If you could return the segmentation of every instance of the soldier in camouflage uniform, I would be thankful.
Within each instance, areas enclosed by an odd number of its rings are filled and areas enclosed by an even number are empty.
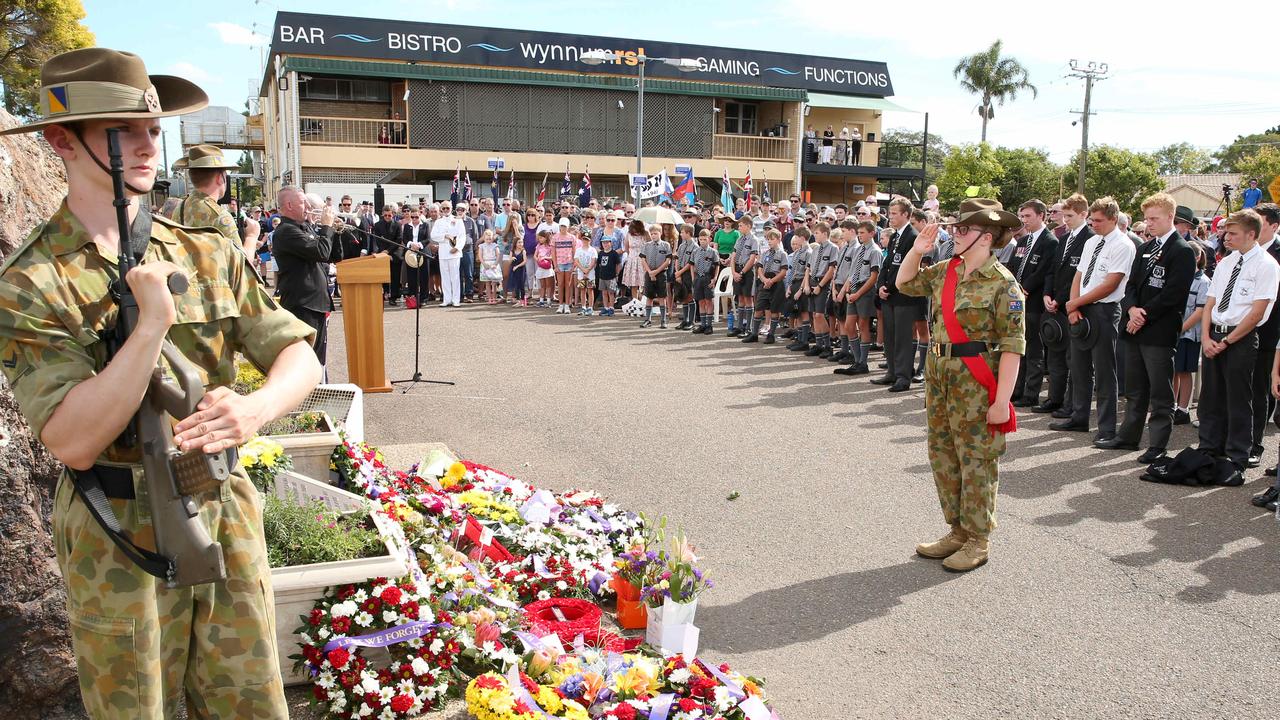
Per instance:
[[[174,170],[186,170],[192,186],[191,191],[174,206],[168,217],[180,224],[189,227],[212,227],[233,243],[241,244],[247,256],[256,256],[259,228],[249,226],[257,223],[246,223],[243,243],[240,238],[236,220],[230,212],[219,204],[217,199],[225,194],[228,181],[227,170],[236,169],[237,165],[225,159],[221,150],[214,145],[194,145],[174,166]]]
[[[988,562],[989,536],[996,526],[995,514],[998,483],[998,459],[1006,450],[1005,432],[1015,428],[1010,401],[1025,344],[1023,294],[1012,274],[991,253],[1006,245],[1021,222],[994,200],[976,199],[963,202],[955,234],[956,258],[921,270],[921,259],[933,250],[939,227],[932,223],[921,232],[899,268],[896,285],[905,296],[930,297],[933,317],[932,338],[925,374],[928,452],[945,520],[951,525],[951,531],[939,541],[917,545],[916,553],[929,558],[944,558],[944,568],[958,572],[970,571]],[[955,273],[954,304],[943,295],[948,273]]]
[[[231,454],[267,420],[293,408],[318,380],[321,370],[309,346],[310,329],[271,301],[238,248],[213,230],[188,228],[151,214],[139,201],[153,186],[159,149],[160,118],[195,111],[208,104],[201,89],[177,77],[149,76],[140,57],[94,47],[55,56],[41,69],[41,118],[5,134],[39,129],[66,166],[69,192],[61,207],[0,265],[0,355],[3,371],[33,432],[59,460],[78,471],[94,470],[125,533],[139,547],[155,550],[139,450],[118,440],[142,401],[165,338],[199,368],[207,390],[194,415],[176,420],[174,443],[184,451]],[[174,718],[184,696],[190,718],[288,718],[277,662],[272,597],[258,494],[239,465],[216,490],[193,496],[211,538],[222,545],[227,578],[218,582],[171,589],[128,559],[93,518],[75,489],[72,472],[63,471],[54,497],[53,520],[57,560],[66,583],[68,610],[84,705],[92,718]],[[134,247],[142,259],[125,279],[138,302],[138,320],[134,331],[107,363],[107,341],[119,313],[111,295],[120,245],[110,176],[105,166],[107,127],[118,127]],[[237,352],[268,373],[264,388],[246,397],[231,391]],[[189,277],[190,291],[172,296],[165,282],[173,272]]]

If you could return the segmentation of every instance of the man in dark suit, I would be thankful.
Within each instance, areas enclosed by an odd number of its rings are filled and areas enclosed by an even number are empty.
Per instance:
[[[889,203],[888,215],[889,223],[895,234],[888,245],[889,251],[881,272],[877,290],[882,301],[886,358],[888,366],[886,376],[871,381],[879,385],[891,385],[890,392],[901,392],[910,388],[913,372],[915,322],[924,318],[927,299],[911,297],[901,294],[897,289],[896,278],[902,260],[914,245],[917,234],[909,222],[913,208],[912,204],[904,198],[896,198]]]
[[[1065,322],[1067,312],[1065,306],[1070,299],[1071,288],[1085,243],[1093,234],[1087,223],[1088,201],[1081,195],[1075,194],[1061,202],[1060,214],[1065,230],[1053,259],[1053,264],[1046,274],[1043,301],[1046,313],[1060,313]],[[1071,417],[1072,407],[1068,399],[1068,363],[1069,349],[1064,347],[1058,351],[1048,350],[1046,360],[1049,382],[1048,398],[1044,402],[1032,408],[1034,413],[1053,413],[1053,417],[1063,419]],[[1029,334],[1032,326],[1027,325]]]
[[[1016,407],[1032,407],[1038,404],[1045,371],[1045,350],[1039,330],[1044,311],[1044,298],[1050,275],[1050,271],[1059,243],[1045,225],[1046,205],[1037,198],[1026,202],[1019,208],[1018,215],[1023,224],[1023,235],[1018,239],[1008,267],[1022,287],[1026,296],[1026,351],[1021,362],[1018,379],[1014,391]]]
[[[298,187],[286,186],[278,192],[281,220],[272,237],[273,253],[278,265],[277,284],[281,307],[288,310],[316,331],[313,347],[321,365],[325,363],[327,342],[326,331],[328,313],[334,308],[328,290],[327,268],[332,249],[334,209],[316,198],[308,199]],[[308,229],[312,219],[318,219],[317,232]]]
[[[422,221],[419,209],[411,209],[409,213],[409,222],[401,228],[401,234],[400,243],[410,250],[425,253],[427,245],[430,239],[430,227]],[[405,271],[407,280],[408,295],[416,299],[418,303],[424,302],[427,289],[425,281],[427,275],[424,256],[418,268],[406,267]]]
[[[1266,322],[1258,326],[1259,345],[1253,378],[1253,428],[1252,445],[1246,465],[1250,467],[1259,466],[1264,449],[1262,443],[1263,435],[1267,422],[1275,408],[1275,400],[1270,391],[1270,377],[1277,344],[1280,340],[1280,313],[1273,312]],[[1276,236],[1280,228],[1280,207],[1273,203],[1261,203],[1252,208],[1261,216],[1262,230],[1257,243],[1280,264],[1280,237]]]
[[[1173,226],[1176,202],[1166,193],[1157,193],[1143,202],[1144,220],[1153,239],[1140,246],[1131,268],[1122,305],[1120,341],[1128,346],[1122,356],[1127,404],[1124,418],[1114,438],[1095,441],[1095,448],[1115,450],[1137,450],[1150,408],[1150,442],[1148,450],[1138,458],[1139,463],[1150,464],[1164,457],[1172,427],[1174,401],[1173,384],[1174,356],[1190,286],[1196,270],[1196,258],[1191,248]]]
[[[401,236],[400,225],[395,221],[393,208],[389,205],[382,209],[381,219],[374,223],[372,231],[374,244],[373,253],[382,252],[390,256],[390,284],[384,284],[384,293],[388,294],[390,304],[394,306],[399,304],[401,293],[401,287],[399,281],[401,275],[403,259],[403,249],[394,243],[398,243]]]

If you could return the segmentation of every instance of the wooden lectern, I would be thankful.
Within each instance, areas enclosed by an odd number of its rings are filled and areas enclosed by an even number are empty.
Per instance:
[[[390,282],[390,257],[383,255],[372,255],[347,260],[337,263],[337,281],[341,289],[349,381],[368,393],[389,392],[393,389],[387,379],[384,357],[383,284]]]

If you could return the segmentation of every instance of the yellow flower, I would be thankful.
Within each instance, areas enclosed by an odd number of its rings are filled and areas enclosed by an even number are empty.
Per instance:
[[[647,672],[644,667],[638,665],[628,668],[616,682],[616,689],[619,694],[628,698],[655,692],[659,686],[653,675]]]

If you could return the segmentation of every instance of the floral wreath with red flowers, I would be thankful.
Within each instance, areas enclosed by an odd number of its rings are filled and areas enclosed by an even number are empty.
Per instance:
[[[341,585],[319,601],[296,632],[300,640],[301,654],[291,656],[297,667],[311,675],[313,686],[312,702],[336,718],[374,717],[385,718],[414,717],[440,707],[447,696],[461,689],[466,677],[453,669],[464,648],[447,613],[435,613],[414,583],[376,578],[368,583]],[[377,667],[366,656],[364,648],[386,648],[390,661]]]

